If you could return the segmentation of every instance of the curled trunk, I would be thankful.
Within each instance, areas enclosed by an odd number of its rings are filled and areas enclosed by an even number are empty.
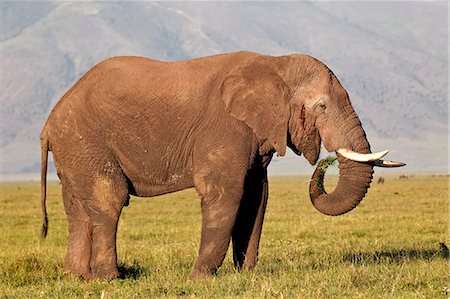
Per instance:
[[[319,163],[312,177],[309,190],[312,203],[317,210],[326,215],[335,216],[343,214],[348,212],[355,208],[361,201],[365,195],[373,177],[373,165],[364,163],[351,161],[338,155],[339,167],[339,181],[335,190],[328,195],[324,189],[323,184],[326,168]]]
[[[323,183],[325,175],[326,167],[325,162],[319,163],[312,177],[309,189],[310,196],[312,203],[317,210],[326,215],[335,216],[343,214],[348,212],[355,208],[361,201],[364,197],[369,187],[373,177],[373,164],[352,161],[345,158],[337,153],[339,164],[339,179],[338,184],[334,191],[329,194],[325,191]],[[370,151],[368,143],[365,139],[359,147],[359,153],[369,153]]]

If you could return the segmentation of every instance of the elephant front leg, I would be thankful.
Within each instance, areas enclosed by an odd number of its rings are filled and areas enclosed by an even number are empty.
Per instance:
[[[206,278],[214,274],[221,265],[225,257],[229,245],[234,224],[242,193],[243,178],[241,182],[237,181],[231,182],[230,177],[226,177],[212,179],[214,182],[204,180],[199,184],[196,185],[197,190],[202,196],[202,228],[199,255],[190,278],[197,279]]]
[[[259,164],[252,166],[252,168],[247,176],[244,189],[244,192],[236,221],[232,234],[233,250],[233,257],[235,268],[239,270],[243,269],[251,269],[255,267],[258,257],[258,251],[264,216],[268,197],[268,188],[267,173],[266,168]]]

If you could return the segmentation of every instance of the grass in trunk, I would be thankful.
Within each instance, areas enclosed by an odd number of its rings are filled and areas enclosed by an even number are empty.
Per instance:
[[[317,177],[315,181],[316,186],[321,192],[326,194],[324,183],[325,173],[329,166],[334,166],[337,160],[337,157],[329,156],[327,158],[320,160],[318,166],[321,170]]]

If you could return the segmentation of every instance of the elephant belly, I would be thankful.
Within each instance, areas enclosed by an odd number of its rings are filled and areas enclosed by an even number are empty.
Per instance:
[[[143,175],[133,176],[129,179],[132,186],[130,189],[130,194],[141,197],[148,197],[155,196],[178,191],[193,187],[193,182],[191,173],[183,173],[174,173],[170,176],[168,178],[164,177],[151,176],[149,177],[141,177]]]
[[[140,150],[127,148],[125,151],[116,152],[116,156],[123,171],[129,181],[130,187],[130,194],[143,197],[155,196],[177,191],[193,187],[192,168],[188,159],[182,159],[182,161],[175,161],[169,157],[180,157],[180,153],[167,156],[156,148],[150,153],[145,150]],[[138,152],[145,153],[141,156]]]

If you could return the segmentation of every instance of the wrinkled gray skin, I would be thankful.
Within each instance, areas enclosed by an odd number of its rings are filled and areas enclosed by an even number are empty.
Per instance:
[[[321,140],[329,152],[345,147],[361,153],[370,153],[370,148],[359,120],[353,109],[347,93],[333,73],[322,63],[304,54],[275,57],[246,52],[239,52],[178,62],[162,62],[140,57],[116,57],[108,59],[95,66],[74,85],[54,107],[42,132],[42,199],[45,234],[48,226],[45,208],[45,186],[47,151],[52,151],[57,171],[62,183],[62,193],[69,224],[69,243],[64,265],[65,271],[87,279],[98,278],[110,279],[119,276],[117,265],[116,242],[117,223],[123,206],[128,204],[129,195],[153,196],[194,187],[201,196],[202,228],[199,255],[191,275],[194,279],[208,277],[220,267],[232,239],[235,268],[253,269],[257,261],[259,243],[268,194],[267,167],[274,153],[283,156],[288,145],[297,155],[303,154],[312,165],[317,162]],[[310,190],[313,203],[320,212],[330,215],[338,215],[353,209],[364,196],[372,178],[372,165],[350,161],[338,155],[340,166],[340,181],[335,191],[328,195],[321,190]]]

